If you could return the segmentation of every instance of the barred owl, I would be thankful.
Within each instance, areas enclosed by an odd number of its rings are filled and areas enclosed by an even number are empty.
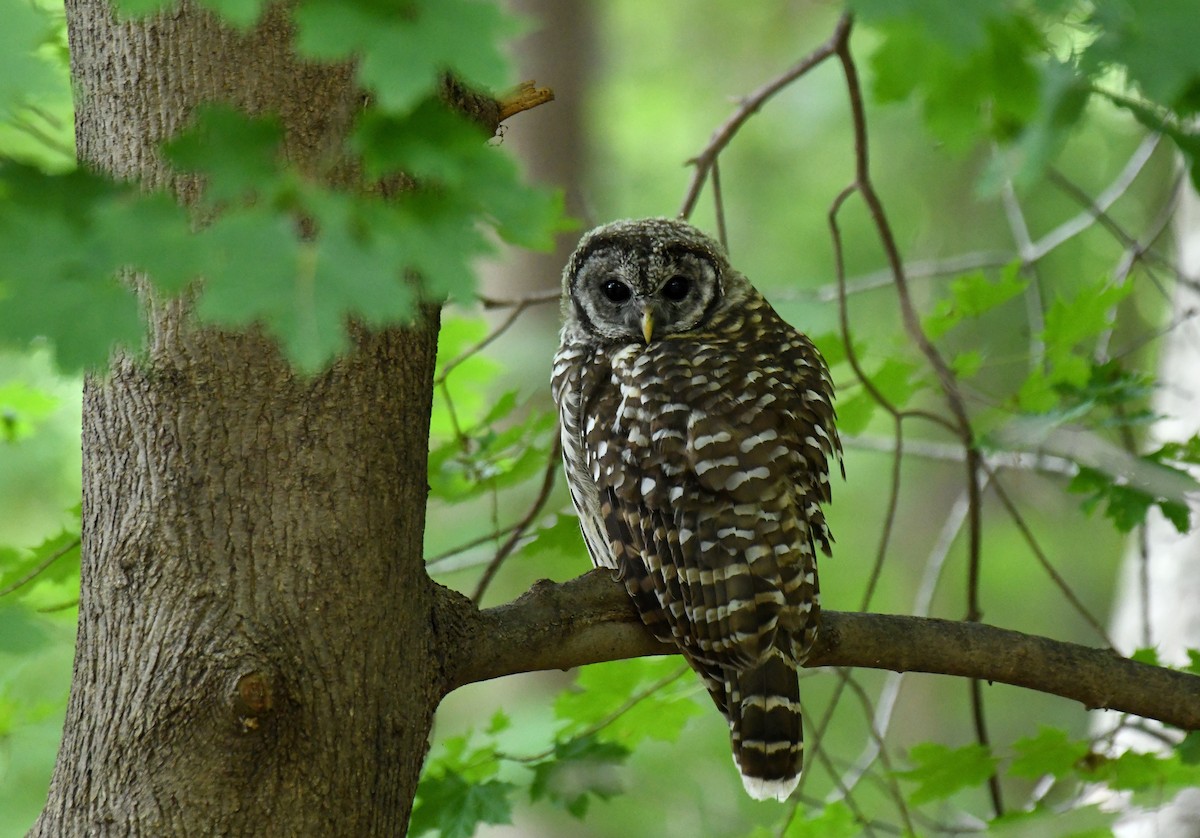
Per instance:
[[[552,387],[560,415],[563,457],[570,491],[593,564],[614,569],[647,626],[659,639],[676,644],[729,722],[733,755],[748,793],[759,799],[787,797],[798,784],[803,752],[797,671],[815,642],[819,618],[815,546],[828,554],[831,539],[821,507],[830,498],[829,465],[840,456],[828,368],[810,340],[785,323],[747,279],[731,267],[720,245],[686,222],[662,218],[618,221],[591,231],[581,241],[564,270],[562,343],[554,359]]]

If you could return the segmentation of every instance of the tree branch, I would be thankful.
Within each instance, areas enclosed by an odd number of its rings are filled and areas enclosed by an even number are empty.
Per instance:
[[[976,623],[884,614],[823,611],[821,631],[807,666],[843,666],[943,674],[1014,685],[1078,701],[1088,708],[1123,711],[1190,730],[1200,728],[1200,676],[1135,662],[1113,652]],[[628,596],[607,570],[597,570],[559,585],[543,580],[513,602],[479,612],[463,595],[439,588],[435,616],[446,656],[442,683],[447,692],[465,684],[528,671],[571,668],[583,664],[674,652],[674,647],[658,643],[643,627]]]

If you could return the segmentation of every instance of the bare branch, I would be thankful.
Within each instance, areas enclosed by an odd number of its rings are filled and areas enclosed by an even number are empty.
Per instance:
[[[450,373],[458,366],[483,350],[510,329],[528,306],[533,303],[526,301],[519,301],[501,324],[479,342],[446,364],[434,382],[435,385],[442,385],[447,379]]]
[[[554,443],[549,453],[546,467],[543,474],[543,479],[537,495],[526,513],[513,529],[508,538],[498,550],[486,568],[478,583],[472,599],[476,603],[480,602],[501,564],[512,553],[543,510],[549,498],[558,472],[561,453],[561,439],[556,435]]]
[[[529,306],[557,302],[561,299],[561,292],[557,289],[554,290],[536,293],[523,297],[512,299],[495,298],[481,295],[477,297],[485,309],[492,309],[514,307],[524,308]]]
[[[869,142],[863,92],[856,65],[849,43],[849,26],[837,30],[841,37],[836,40],[836,54],[842,68],[851,109],[855,156],[855,178],[850,187],[837,197],[831,217],[850,192],[857,192],[865,202],[891,270],[905,330],[935,373],[953,418],[965,456],[968,502],[967,620],[980,620],[982,612],[979,600],[981,566],[982,530],[980,491],[980,456],[970,419],[953,371],[925,333],[913,302],[899,249],[885,209],[871,178],[869,160]],[[977,685],[971,685],[972,707],[978,742],[987,746],[988,738],[981,700],[982,692]],[[988,781],[995,812],[999,816],[1003,811],[998,777],[994,773]]]
[[[1023,687],[1077,701],[1090,709],[1111,709],[1155,719],[1186,730],[1200,729],[1200,676],[1139,663],[1112,652],[976,623],[893,615],[822,611],[822,629],[807,666],[842,666],[943,674]],[[589,663],[676,652],[675,646],[661,644],[643,627],[624,588],[613,581],[609,570],[598,570],[561,584],[543,581],[512,603],[478,612],[463,595],[439,588],[434,616],[446,655],[442,683],[446,691],[470,683],[527,671],[565,669]]]
[[[807,73],[834,54],[838,44],[849,30],[850,20],[848,15],[843,14],[830,38],[807,56],[780,75],[765,84],[742,99],[736,112],[714,132],[707,145],[691,162],[696,167],[678,217],[685,218],[690,217],[711,169],[717,158],[748,119],[761,108],[764,103],[782,89]]]

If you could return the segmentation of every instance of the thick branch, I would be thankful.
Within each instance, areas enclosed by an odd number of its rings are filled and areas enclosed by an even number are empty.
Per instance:
[[[945,674],[1019,686],[1076,700],[1090,709],[1112,709],[1159,720],[1184,729],[1200,729],[1200,677],[1135,662],[1111,652],[976,623],[894,615],[822,611],[822,630],[808,666],[845,666]],[[454,625],[453,637],[442,636],[448,657],[444,683],[448,691],[464,684],[527,671],[570,668],[581,664],[672,652],[673,648],[658,643],[642,626],[622,586],[613,583],[607,570],[598,570],[561,584],[542,581],[512,603],[478,612],[463,596],[442,589],[438,616],[444,628]]]

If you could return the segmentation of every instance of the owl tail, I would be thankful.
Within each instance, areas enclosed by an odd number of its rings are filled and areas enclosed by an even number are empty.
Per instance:
[[[754,668],[742,671],[730,670],[728,705],[733,756],[748,794],[755,799],[786,799],[798,784],[803,762],[803,739],[797,666],[773,649],[766,658]]]

